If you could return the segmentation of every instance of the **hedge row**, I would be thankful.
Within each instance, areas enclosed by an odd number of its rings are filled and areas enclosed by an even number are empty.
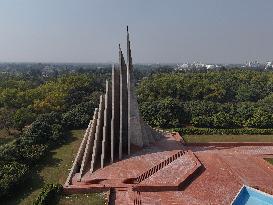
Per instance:
[[[179,134],[186,135],[211,135],[215,134],[222,135],[224,134],[229,135],[245,135],[243,134],[252,135],[266,135],[273,134],[273,129],[259,129],[253,128],[235,129],[221,129],[203,128],[176,128],[172,130],[181,133]]]
[[[57,200],[60,195],[62,191],[62,185],[58,184],[49,184],[45,185],[39,195],[34,202],[33,205],[51,205],[56,204]]]

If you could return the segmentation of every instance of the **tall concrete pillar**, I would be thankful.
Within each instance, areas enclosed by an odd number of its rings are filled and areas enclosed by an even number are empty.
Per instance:
[[[94,112],[94,113],[90,130],[88,132],[88,136],[86,145],[82,161],[81,166],[80,172],[78,176],[78,181],[81,181],[81,179],[83,175],[90,167],[89,166],[91,165],[87,162],[90,162],[92,156],[92,152],[94,144],[96,128],[97,124],[98,112],[98,108],[96,108]]]
[[[100,102],[99,106],[97,123],[95,137],[93,149],[92,153],[91,164],[90,172],[96,171],[94,170],[99,167],[100,163],[101,152],[102,144],[103,124],[104,110],[104,97],[102,94],[100,97]]]
[[[120,73],[118,68],[114,65],[113,64],[112,71],[112,110],[111,129],[111,162],[113,163],[116,158],[117,160],[119,155],[119,151],[120,123]]]
[[[67,179],[65,183],[66,187],[67,186],[71,183],[72,179],[72,178],[75,174],[80,172],[81,167],[81,163],[83,158],[86,145],[89,131],[90,131],[92,123],[91,119],[89,123],[89,124],[86,130],[82,141],[76,156],[71,169]]]
[[[104,116],[103,135],[102,146],[101,163],[101,167],[105,167],[103,166],[110,161],[111,155],[111,123],[112,107],[111,91],[111,87],[108,81],[106,81],[106,85],[105,102]]]
[[[120,132],[119,151],[119,159],[122,159],[122,157],[124,153],[127,154],[128,150],[128,97],[127,78],[127,70],[124,58],[120,46],[119,47],[119,51],[120,71]]]

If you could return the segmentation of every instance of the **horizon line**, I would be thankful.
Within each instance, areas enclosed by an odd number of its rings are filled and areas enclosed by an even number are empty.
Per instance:
[[[118,64],[118,62],[83,62],[85,61],[79,62],[68,61],[64,62],[58,61],[53,62],[55,61],[0,61],[0,64],[6,64],[4,63],[11,64],[15,64],[19,63],[24,64],[30,63],[28,64],[110,64],[110,65],[114,64]],[[136,62],[132,64],[181,64],[188,63],[193,64],[193,63],[212,64],[218,64],[222,65],[229,64],[244,64],[247,62],[254,62],[255,60],[248,61],[242,62],[228,62],[230,63],[224,62],[204,62],[200,61],[196,60],[198,61],[193,61],[175,62]],[[273,62],[269,60],[268,60],[266,61],[257,61],[260,63]]]

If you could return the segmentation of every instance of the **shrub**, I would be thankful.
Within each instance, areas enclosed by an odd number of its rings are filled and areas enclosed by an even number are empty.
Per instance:
[[[16,111],[13,116],[13,123],[14,127],[20,129],[20,130],[27,125],[28,125],[35,120],[36,116],[37,115],[30,110],[31,109],[25,108],[21,108],[17,110]]]
[[[43,122],[49,125],[58,124],[60,124],[62,120],[62,115],[60,113],[56,112],[52,112],[44,114],[38,116],[36,121]]]
[[[50,113],[39,117],[37,120],[32,123],[30,127],[26,129],[20,138],[16,139],[11,142],[0,147],[0,162],[3,162],[0,165],[0,197],[10,193],[14,186],[20,183],[24,178],[29,169],[28,166],[36,163],[46,154],[48,147],[52,147],[58,142],[63,139],[64,133],[64,129],[62,125],[58,114],[54,113]]]
[[[216,114],[215,113],[212,117],[213,121],[213,127],[220,128],[229,128],[233,127],[233,128],[235,127],[235,123],[233,121],[233,117],[229,114],[224,112],[220,112]]]
[[[71,129],[74,128],[82,128],[86,126],[87,126],[88,123],[93,112],[95,107],[94,103],[90,102],[85,102],[76,106],[67,112],[63,114],[63,124]]]
[[[0,198],[9,193],[14,187],[15,186],[24,180],[24,179],[28,173],[29,168],[25,165],[14,161],[12,162],[6,162],[0,161],[0,168],[1,166],[0,173]]]
[[[209,127],[213,126],[213,119],[211,117],[207,117],[199,116],[197,117],[193,117],[191,121],[192,125],[194,125],[196,127]]]
[[[47,150],[47,145],[40,145],[35,144],[31,145],[22,145],[18,146],[18,156],[20,156],[20,157],[25,164],[31,164],[36,162],[42,158],[45,154]]]
[[[38,161],[45,153],[47,149],[47,145],[35,144],[29,144],[22,142],[21,143],[19,139],[0,147],[0,160],[5,161],[15,161],[26,164],[31,164],[34,162]]]
[[[21,140],[27,142],[25,143],[34,144],[46,144],[51,145],[55,144],[55,142],[62,140],[64,135],[64,128],[61,122],[62,122],[61,116],[57,113],[51,112],[53,113],[43,115],[37,118],[25,132]]]
[[[170,98],[164,98],[166,99],[161,99],[156,101],[148,102],[143,103],[140,108],[140,109],[145,120],[152,126],[160,127],[165,128],[172,127],[176,127],[182,124],[184,119],[186,115],[183,113],[183,109],[181,104],[178,100]]]
[[[36,119],[26,131],[23,136],[22,139],[23,140],[30,144],[43,144],[47,143],[52,134],[51,130],[51,126],[45,122],[37,120]]]
[[[42,189],[42,190],[37,198],[33,204],[34,205],[51,205],[56,204],[58,197],[61,194],[62,190],[62,185],[58,184],[46,184]]]

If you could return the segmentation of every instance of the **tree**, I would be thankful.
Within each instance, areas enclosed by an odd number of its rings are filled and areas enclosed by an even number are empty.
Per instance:
[[[25,108],[21,108],[17,110],[16,110],[13,116],[13,123],[14,127],[19,129],[20,131],[23,128],[27,125],[28,125],[35,120],[36,116],[37,115],[30,110],[31,109]]]
[[[93,102],[85,102],[75,106],[74,108],[63,114],[63,124],[70,129],[77,128],[81,128],[86,127],[86,126],[90,120],[91,117],[95,108],[95,106]]]
[[[220,113],[215,114],[212,116],[213,122],[213,126],[217,128],[231,128],[235,126],[235,124],[233,120],[233,116],[228,113],[222,112],[218,112]]]
[[[9,135],[11,134],[10,129],[11,127],[12,129],[12,114],[14,111],[10,109],[8,109],[4,107],[0,108],[0,129],[6,129]]]
[[[170,98],[165,98],[167,99],[163,99],[151,102],[147,102],[143,104],[140,108],[142,114],[144,118],[150,125],[165,128],[175,127],[179,127],[184,122],[183,119],[184,116],[182,104],[177,100]]]

